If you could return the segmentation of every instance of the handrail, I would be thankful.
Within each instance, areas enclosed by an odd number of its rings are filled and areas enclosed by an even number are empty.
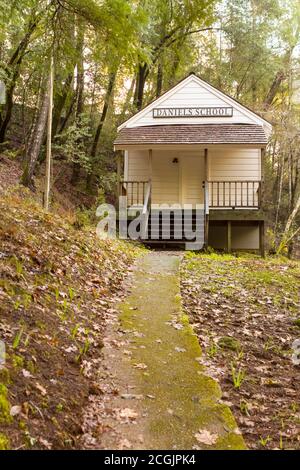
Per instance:
[[[147,189],[146,191],[144,203],[142,214],[145,215],[147,213],[148,209],[149,201],[150,201],[151,189],[151,181],[148,181]]]
[[[204,181],[203,183],[204,191],[204,200],[205,214],[206,216],[209,215],[209,183],[208,181]]]
[[[142,232],[143,238],[146,238],[147,233],[148,229],[150,211],[151,207],[151,190],[152,184],[151,180],[149,180],[147,186],[146,192],[145,195],[144,204],[142,212]]]

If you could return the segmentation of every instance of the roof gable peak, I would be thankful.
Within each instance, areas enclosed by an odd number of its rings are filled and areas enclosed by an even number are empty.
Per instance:
[[[163,121],[163,119],[153,119],[161,116],[156,116],[152,115],[152,111],[157,108],[161,108],[165,104],[166,107],[171,109],[178,108],[194,109],[206,107],[210,109],[217,107],[231,107],[235,114],[234,118],[230,123],[250,123],[262,125],[271,132],[272,126],[269,122],[247,107],[201,78],[192,71],[189,75],[159,97],[146,106],[140,111],[119,126],[119,131],[125,127],[171,124],[171,122]],[[199,118],[215,118],[211,115],[207,116],[200,115],[197,119],[199,124]],[[185,115],[181,117],[187,119],[192,116]],[[198,90],[193,85],[189,86],[193,83],[199,86]],[[228,116],[223,117],[229,124]],[[191,118],[189,124],[194,123]],[[175,123],[173,118],[172,124]],[[176,118],[180,117],[176,114]]]

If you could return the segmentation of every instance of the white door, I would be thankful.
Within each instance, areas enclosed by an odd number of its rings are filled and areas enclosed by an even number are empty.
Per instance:
[[[181,180],[182,204],[191,204],[194,206],[197,204],[204,205],[204,197],[203,182],[205,179],[205,173],[204,150],[199,152],[187,152],[181,156],[180,163],[181,161]]]
[[[152,204],[165,204],[172,205],[180,203],[179,178],[180,173],[179,168],[180,164],[178,156],[176,153],[169,151],[153,151],[152,160]]]

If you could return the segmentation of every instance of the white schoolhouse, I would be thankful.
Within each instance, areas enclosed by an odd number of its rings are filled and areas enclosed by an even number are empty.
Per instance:
[[[127,206],[148,214],[145,241],[172,243],[180,241],[185,242],[185,237],[174,236],[176,231],[174,225],[170,233],[165,232],[160,218],[151,220],[151,215],[169,206],[176,208],[188,208],[186,212],[193,222],[196,208],[203,214],[203,223],[197,226],[202,233],[203,245],[226,250],[259,250],[264,253],[264,217],[262,208],[264,176],[263,171],[263,162],[265,150],[272,128],[270,123],[246,107],[195,75],[192,74],[128,120],[119,127],[114,149],[123,157],[121,166],[120,193],[126,200]],[[157,228],[155,237],[150,237],[150,230]]]

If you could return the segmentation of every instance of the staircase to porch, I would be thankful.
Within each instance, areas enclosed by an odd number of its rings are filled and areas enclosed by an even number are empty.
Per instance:
[[[149,214],[148,225],[145,236],[142,241],[150,245],[155,244],[192,244],[196,243],[199,245],[199,249],[203,248],[205,239],[205,217],[204,210],[198,211],[190,211],[178,209],[179,210],[165,211],[152,209]]]

